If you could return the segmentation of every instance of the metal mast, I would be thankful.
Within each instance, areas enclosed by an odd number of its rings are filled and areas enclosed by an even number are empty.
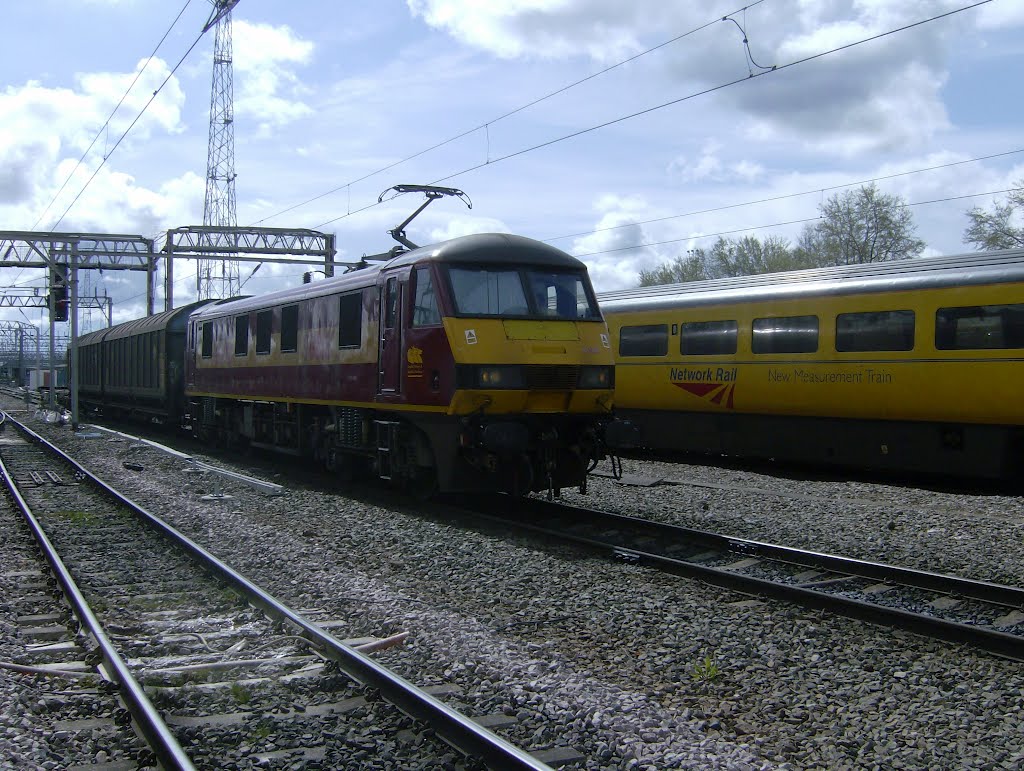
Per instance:
[[[203,222],[204,226],[237,227],[234,158],[232,41],[231,10],[240,0],[210,0],[214,7],[204,31],[216,26],[212,79],[206,186]],[[198,262],[197,289],[199,299],[232,297],[240,293],[239,266],[234,254],[227,252]]]

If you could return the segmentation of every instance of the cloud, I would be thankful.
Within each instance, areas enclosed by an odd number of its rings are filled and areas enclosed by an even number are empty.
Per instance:
[[[500,220],[491,218],[462,215],[446,216],[442,227],[432,227],[429,232],[429,243],[435,243],[463,236],[484,233],[507,233],[511,232],[510,228]]]
[[[952,40],[974,25],[993,24],[990,17],[971,11],[768,74],[763,68],[786,65],[954,9],[952,0],[931,0],[910,4],[896,0],[875,0],[851,3],[815,3],[802,0],[779,0],[752,8],[725,22],[702,4],[665,3],[661,0],[539,0],[478,3],[468,0],[406,0],[412,13],[466,45],[503,58],[552,58],[587,57],[604,64],[692,32],[630,65],[631,69],[644,67],[648,77],[668,76],[666,98],[679,98],[738,80],[737,84],[697,98],[703,107],[724,106],[747,116],[749,138],[765,142],[789,134],[813,140],[815,150],[848,155],[867,151],[911,147],[949,127],[941,96]],[[714,169],[692,167],[692,173],[713,175]],[[916,119],[906,120],[910,108]]]
[[[592,233],[574,239],[568,248],[561,242],[554,244],[585,261],[596,292],[637,286],[639,271],[654,267],[667,259],[661,256],[657,248],[643,245],[651,240],[645,230],[638,222],[656,217],[644,199],[638,196],[621,197],[613,194],[602,194],[595,199],[594,208],[600,215]]]
[[[432,26],[445,31],[467,45],[486,50],[503,58],[528,57],[542,59],[561,59],[582,53],[598,60],[608,60],[638,51],[640,46],[635,33],[644,2],[622,3],[612,0],[498,0],[482,3],[471,0],[406,0],[411,11]]]
[[[265,137],[281,126],[313,114],[313,110],[301,98],[308,91],[295,72],[294,66],[309,64],[313,59],[314,43],[300,38],[288,25],[275,26],[238,20],[233,20],[233,66],[237,74],[236,84],[239,90],[234,96],[235,114],[251,116],[260,122],[259,132]]]
[[[51,203],[44,226],[51,224],[85,186],[90,176],[106,155],[111,158],[108,168],[91,183],[85,198],[94,192],[93,188],[118,179],[109,172],[119,158],[152,138],[182,133],[183,90],[173,76],[143,114],[142,110],[169,73],[168,65],[160,59],[142,60],[132,73],[76,73],[74,87],[46,87],[34,80],[20,86],[8,86],[0,95],[0,112],[5,116],[0,125],[0,213],[6,221],[21,223],[27,230]],[[137,75],[138,81],[110,120],[111,113]],[[103,231],[110,232],[109,220],[117,216],[112,211],[100,219]],[[115,144],[124,136],[116,155],[111,157]],[[72,173],[82,157],[86,159],[70,179]],[[58,199],[54,198],[66,181],[65,188]]]
[[[699,156],[692,159],[684,155],[679,156],[670,162],[668,169],[669,175],[682,184],[701,182],[707,183],[738,182],[752,182],[764,175],[764,167],[758,162],[743,159],[723,161],[720,157],[724,149],[719,141],[710,141],[702,148]]]

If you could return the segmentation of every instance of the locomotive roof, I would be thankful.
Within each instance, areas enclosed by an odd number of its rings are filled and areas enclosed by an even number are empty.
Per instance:
[[[618,290],[597,294],[601,312],[613,313],[665,309],[672,307],[760,301],[854,294],[919,290],[944,287],[1016,282],[1024,282],[1024,248],[895,261],[793,271]]]
[[[233,315],[257,309],[361,288],[375,284],[379,273],[384,270],[425,262],[476,264],[481,265],[527,265],[564,270],[586,270],[585,263],[552,246],[526,237],[500,233],[490,233],[464,236],[402,253],[387,261],[310,284],[305,284],[254,297],[232,300],[202,309],[195,314],[196,318],[210,318],[223,315]]]
[[[487,233],[464,236],[417,249],[403,254],[388,263],[386,267],[393,267],[428,259],[435,262],[476,262],[488,264],[525,264],[558,268],[586,269],[585,263],[550,245],[523,236],[501,233]]]

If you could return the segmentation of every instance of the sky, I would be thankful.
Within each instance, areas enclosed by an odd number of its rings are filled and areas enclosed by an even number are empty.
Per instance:
[[[961,239],[971,207],[989,208],[1024,177],[1024,108],[1019,77],[1024,59],[1024,2],[995,0],[972,7],[972,0],[707,0],[701,4],[655,0],[303,0],[241,0],[232,12],[235,170],[238,224],[335,232],[339,262],[385,251],[395,244],[387,233],[423,201],[411,193],[377,205],[379,195],[394,184],[439,184],[465,190],[473,208],[449,197],[436,201],[408,227],[408,238],[421,245],[475,232],[509,232],[543,240],[584,260],[598,292],[637,285],[639,273],[724,237],[779,236],[794,243],[827,198],[868,182],[908,203],[928,256],[970,251]],[[168,229],[203,223],[214,33],[199,35],[213,8],[208,0],[6,0],[0,73],[0,230],[124,233],[157,238]],[[115,323],[145,315],[143,277],[136,273],[83,271],[81,291],[112,296]],[[301,283],[304,266],[267,264],[249,278],[253,263],[240,264],[244,294],[257,294]],[[175,263],[175,306],[195,299],[195,262]],[[6,267],[2,287],[44,286],[44,272]],[[0,317],[38,321],[39,312],[3,308]],[[98,311],[84,311],[83,330],[105,323]]]

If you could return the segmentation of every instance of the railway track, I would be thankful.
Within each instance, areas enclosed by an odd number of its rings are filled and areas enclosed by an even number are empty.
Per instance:
[[[165,768],[317,767],[346,768],[459,766],[522,769],[549,768],[544,762],[508,744],[482,726],[373,662],[366,653],[400,639],[339,642],[325,630],[344,622],[322,619],[315,625],[300,612],[282,604],[153,515],[132,504],[36,434],[7,417],[0,441],[0,474],[53,572],[52,586],[41,569],[30,567],[28,545],[18,544],[17,567],[2,576],[10,586],[21,586],[36,599],[26,607],[47,612],[23,615],[24,623],[49,626],[47,643],[26,648],[24,660],[6,668],[30,674],[47,674],[81,681],[81,699],[98,700],[116,690],[123,708],[107,705],[105,729],[121,726],[119,757],[134,755],[138,763],[158,762]],[[71,757],[81,743],[83,764],[95,759],[86,737],[97,731],[97,724],[71,722],[62,727],[62,742]],[[75,615],[40,606],[40,587],[52,599],[57,585]],[[150,749],[140,749],[126,730],[132,724]],[[38,662],[43,647],[49,660]]]
[[[884,624],[950,642],[966,644],[1013,660],[1024,660],[1024,588],[1003,585],[777,545],[536,499],[491,498],[469,509],[472,516],[600,550],[622,560],[689,577],[742,592],[774,598],[878,624]],[[458,510],[467,511],[465,505],[452,503]]]

